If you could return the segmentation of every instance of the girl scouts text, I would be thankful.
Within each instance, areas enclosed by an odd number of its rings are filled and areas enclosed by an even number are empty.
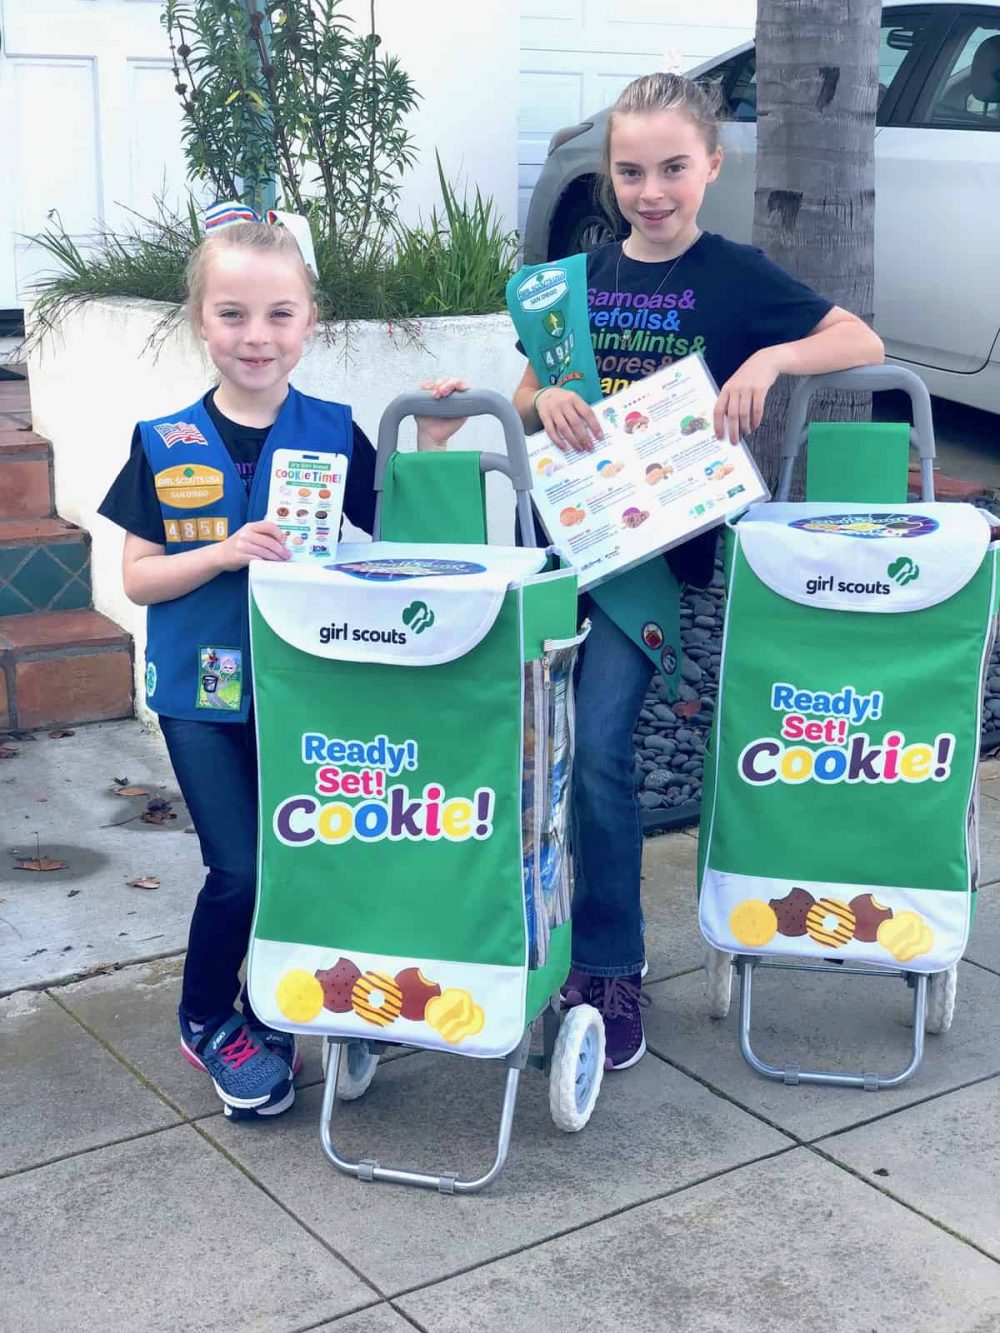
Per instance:
[[[890,730],[878,741],[863,732],[848,736],[848,726],[877,721],[882,712],[883,696],[879,691],[864,695],[848,685],[836,693],[807,691],[783,682],[772,686],[771,708],[784,713],[779,737],[758,737],[743,748],[738,760],[738,771],[745,782],[758,786],[779,782],[795,785],[810,781],[825,783],[879,783],[945,781],[950,775],[956,736],[940,732],[931,743],[907,742],[903,732]],[[823,743],[817,750],[802,744],[785,745],[785,741]]]
[[[463,796],[447,797],[442,784],[430,782],[414,797],[402,782],[387,788],[387,779],[418,767],[418,746],[413,739],[394,744],[382,735],[370,741],[331,739],[313,732],[302,736],[302,761],[316,766],[314,783],[317,796],[367,797],[354,805],[338,799],[324,804],[313,795],[300,794],[288,797],[274,810],[273,827],[276,838],[287,846],[307,846],[316,841],[335,845],[354,837],[365,840],[483,840],[491,836],[495,794],[493,788],[478,788],[471,799]]]

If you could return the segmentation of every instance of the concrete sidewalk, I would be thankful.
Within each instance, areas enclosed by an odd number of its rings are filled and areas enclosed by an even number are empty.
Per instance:
[[[175,1015],[185,920],[199,877],[199,852],[184,815],[162,827],[105,827],[145,804],[107,791],[113,776],[172,795],[160,747],[130,722],[25,743],[0,769],[4,852],[38,827],[42,853],[66,859],[73,881],[9,870],[0,888],[0,977],[22,986],[0,1001],[0,1329],[7,1333],[89,1330],[387,1333],[574,1333],[591,1327],[753,1333],[757,1330],[982,1333],[1000,1330],[1000,1143],[1000,765],[985,765],[982,828],[984,888],[950,1033],[928,1039],[924,1066],[903,1089],[875,1094],[776,1085],[756,1077],[739,1056],[735,1016],[715,1023],[706,1016],[693,892],[696,838],[676,833],[647,843],[644,886],[650,963],[647,1056],[634,1070],[608,1077],[590,1127],[570,1137],[552,1127],[543,1079],[524,1075],[508,1169],[490,1191],[467,1199],[347,1180],[326,1164],[317,1135],[321,1083],[318,1042],[307,1042],[296,1107],[273,1124],[226,1122],[210,1084],[178,1056]],[[349,1155],[441,1170],[475,1171],[491,1158],[504,1075],[499,1065],[407,1052],[384,1061],[367,1096],[338,1110],[337,1144]],[[776,974],[759,980],[754,1017],[762,1054],[886,1070],[906,1063],[909,994],[903,984]],[[51,985],[85,968],[144,956],[171,955]],[[159,890],[130,889],[126,879],[159,874]]]

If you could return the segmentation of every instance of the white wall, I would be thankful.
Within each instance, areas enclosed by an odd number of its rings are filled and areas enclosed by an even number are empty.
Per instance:
[[[98,505],[127,457],[134,423],[182,408],[202,395],[213,381],[212,368],[185,325],[164,341],[157,355],[144,349],[166,307],[147,302],[97,301],[78,308],[29,355],[34,430],[52,441],[57,513],[90,531],[94,605],[134,635],[136,642],[136,694],[141,717],[151,719],[141,706],[145,613],[125,599],[121,578],[122,531],[97,514]],[[338,328],[332,344],[317,336],[292,378],[301,391],[352,405],[354,418],[375,443],[379,419],[388,402],[400,393],[416,389],[423,378],[451,373],[466,379],[476,388],[495,389],[509,398],[525,363],[514,347],[515,335],[507,315],[428,320],[412,330],[418,339],[383,324],[355,322],[346,333]],[[511,541],[513,506],[506,480],[495,475],[487,480],[491,539],[505,544]],[[468,425],[455,439],[455,448],[505,451],[499,423],[485,417]],[[413,448],[415,431],[408,420],[401,431],[401,446]]]
[[[484,195],[492,196],[509,227],[516,224],[519,36],[518,9],[502,0],[376,0],[376,25],[386,49],[397,56],[422,97],[408,124],[420,154],[415,168],[405,178],[399,216],[413,222],[421,212],[426,217],[440,198],[434,154],[437,148],[449,180],[469,181],[471,194],[477,184]],[[363,31],[368,21],[368,0],[353,0],[345,7]]]

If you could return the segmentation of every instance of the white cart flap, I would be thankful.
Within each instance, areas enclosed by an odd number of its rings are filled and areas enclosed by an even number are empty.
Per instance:
[[[936,503],[901,504],[895,507],[829,503],[771,503],[756,505],[735,525],[739,544],[754,574],[769,588],[795,603],[834,610],[892,613],[915,611],[938,604],[959,592],[979,569],[990,542],[990,516],[968,504]]]
[[[337,660],[427,666],[453,661],[471,651],[491,629],[509,586],[542,570],[546,556],[543,550],[498,547],[381,543],[340,544],[329,562],[302,564],[256,561],[250,564],[250,594],[270,628],[292,646],[311,655]]]

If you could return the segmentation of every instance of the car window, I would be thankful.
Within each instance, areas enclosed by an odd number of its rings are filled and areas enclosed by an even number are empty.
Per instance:
[[[718,90],[723,120],[756,121],[756,67],[754,50],[752,49],[731,58],[698,78],[698,83]]]
[[[931,18],[927,12],[909,14],[889,11],[882,14],[878,64],[879,108],[898,79],[902,80],[911,68],[918,53],[922,33]],[[756,53],[752,49],[732,57],[699,77],[699,82],[719,90],[723,119],[735,121],[756,121],[757,114]]]
[[[993,21],[970,17],[950,46],[951,55],[937,66],[915,121],[919,123],[949,128],[1000,129],[1000,20]]]

